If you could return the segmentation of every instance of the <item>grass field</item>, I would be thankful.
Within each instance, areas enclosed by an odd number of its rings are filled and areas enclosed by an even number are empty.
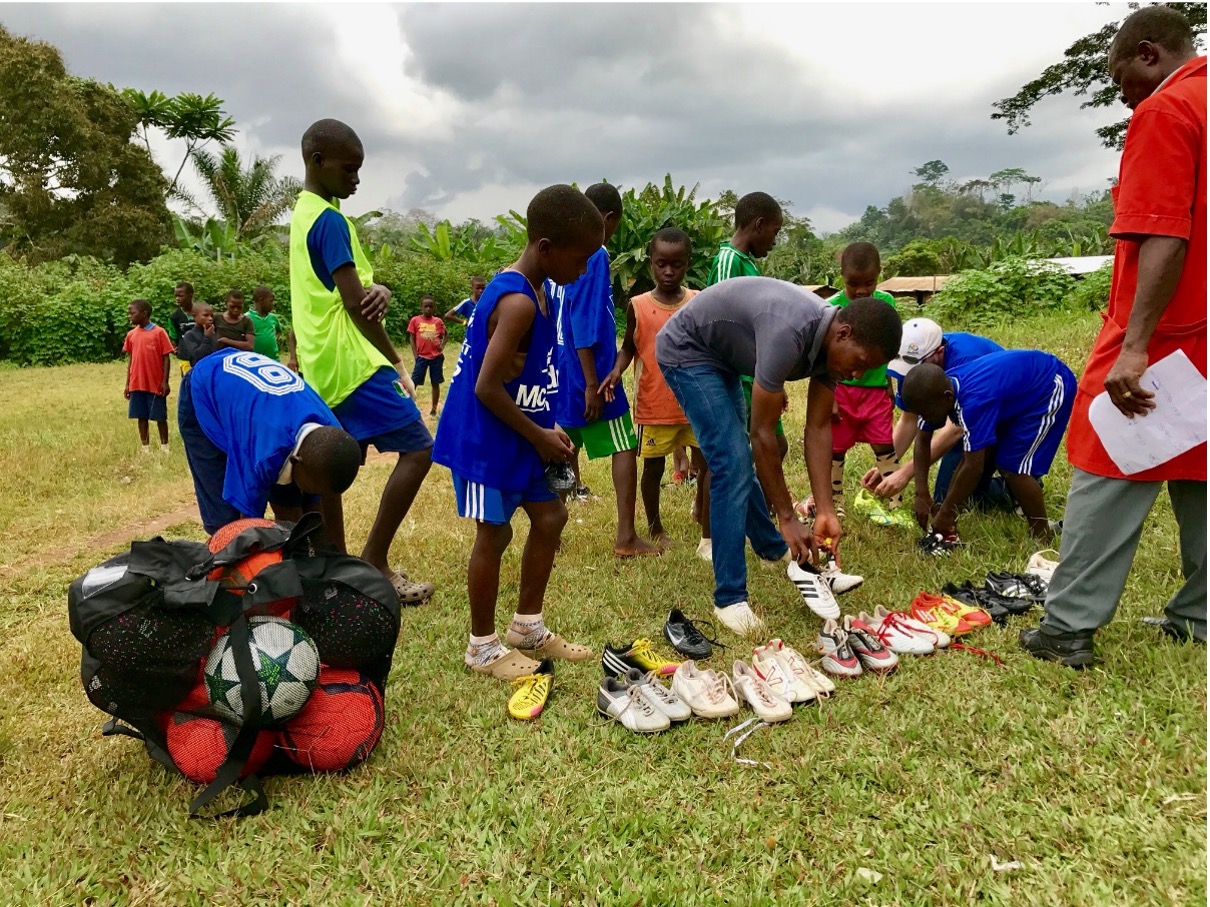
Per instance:
[[[738,766],[722,736],[732,723],[696,722],[644,740],[594,714],[598,664],[560,665],[556,690],[541,720],[523,725],[505,717],[506,686],[461,669],[467,621],[464,570],[473,527],[455,518],[447,472],[435,468],[392,549],[396,563],[440,589],[431,606],[405,612],[387,699],[388,729],[370,762],[345,776],[268,779],[272,810],[242,822],[190,822],[185,808],[195,789],[152,762],[132,739],[101,739],[102,716],[85,698],[77,677],[79,648],[66,627],[66,589],[72,578],[127,544],[151,520],[189,504],[192,492],[174,424],[171,456],[140,459],[121,395],[119,364],[0,372],[0,834],[0,902],[7,904],[592,905],[1005,904],[1194,904],[1206,900],[1206,649],[1175,646],[1136,620],[1159,609],[1179,583],[1175,528],[1165,497],[1153,515],[1117,621],[1099,636],[1101,664],[1082,674],[1034,661],[1016,649],[1016,632],[1037,618],[1017,618],[970,641],[1002,657],[1003,665],[959,651],[908,661],[892,677],[844,682],[832,700],[748,739],[742,754],[772,767]],[[548,597],[547,621],[568,638],[597,646],[659,635],[669,606],[704,617],[710,610],[711,571],[694,557],[689,492],[667,490],[664,521],[683,543],[658,561],[619,562],[610,557],[614,513],[607,468],[597,461],[585,473],[602,500],[573,507]],[[1033,549],[1019,520],[968,516],[961,522],[966,549],[947,561],[918,556],[914,534],[848,521],[845,567],[866,576],[866,584],[841,601],[845,611],[906,606],[916,592],[1000,569],[1020,569]],[[783,577],[753,569],[751,591],[772,632],[807,650],[818,626]],[[1079,369],[1099,320],[1021,321],[997,336],[1007,344],[1048,348]],[[368,465],[346,503],[350,540],[364,538],[389,466]],[[791,487],[806,494],[800,439],[805,388],[797,386],[789,419]],[[505,562],[500,625],[512,614],[523,526]],[[1048,484],[1050,514],[1060,517],[1070,471],[1061,461]],[[201,526],[183,515],[164,534],[201,539]],[[872,459],[867,451],[850,458],[849,488]],[[720,668],[744,647],[711,659]]]

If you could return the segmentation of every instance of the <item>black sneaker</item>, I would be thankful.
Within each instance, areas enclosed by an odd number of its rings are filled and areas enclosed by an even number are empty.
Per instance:
[[[664,636],[677,652],[691,659],[698,661],[711,657],[713,644],[726,649],[724,644],[703,634],[697,627],[694,621],[689,619],[678,609],[673,608],[670,612],[663,629]],[[716,635],[712,624],[708,624]]]
[[[588,486],[582,485],[575,489],[574,496],[579,502],[589,502],[592,498],[592,493]]]
[[[987,612],[994,622],[1001,625],[1005,623],[1011,611],[1005,607],[999,597],[989,594],[984,590],[975,590],[969,581],[960,586],[949,583],[945,584],[942,589],[943,594],[967,606],[981,609]]]
[[[1082,669],[1094,663],[1093,633],[1075,633],[1053,634],[1045,632],[1040,627],[1021,631],[1019,635],[1019,645],[1036,658],[1043,660],[1057,662],[1065,666],[1077,669]]]
[[[961,545],[958,533],[945,534],[929,532],[918,543],[919,550],[924,554],[932,556],[947,556]]]
[[[1014,598],[1026,599],[1039,604],[1045,602],[1046,588],[1046,583],[1039,577],[1029,574],[1019,574],[1004,572],[988,573],[984,583],[988,590],[999,595]]]
[[[1141,619],[1144,624],[1160,629],[1168,636],[1179,643],[1186,643],[1192,641],[1205,645],[1206,640],[1197,636],[1189,630],[1187,626],[1183,626],[1167,617],[1153,617],[1149,616]]]

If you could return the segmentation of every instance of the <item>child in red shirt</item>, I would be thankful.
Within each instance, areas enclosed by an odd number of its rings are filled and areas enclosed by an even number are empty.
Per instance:
[[[128,307],[128,318],[132,328],[125,338],[123,349],[128,359],[128,371],[124,397],[129,401],[128,412],[129,418],[137,420],[143,455],[150,453],[149,422],[155,421],[158,429],[161,452],[166,454],[168,449],[167,400],[169,393],[169,358],[175,349],[164,329],[150,322],[151,306],[146,299],[135,299]]]
[[[435,305],[433,297],[425,295],[421,302],[422,314],[413,316],[408,325],[407,330],[415,358],[412,380],[416,387],[424,385],[426,373],[431,375],[432,397],[430,416],[436,416],[440,397],[440,386],[443,381],[443,351],[446,334],[444,321],[434,315]]]

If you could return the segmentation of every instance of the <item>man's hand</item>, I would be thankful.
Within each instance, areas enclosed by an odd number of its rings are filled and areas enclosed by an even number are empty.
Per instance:
[[[824,548],[830,551],[837,566],[841,565],[839,554],[839,543],[844,531],[835,513],[817,515],[814,524],[814,543],[819,548]]]
[[[587,423],[592,423],[598,421],[601,416],[604,403],[603,398],[596,388],[589,387],[585,389],[584,400],[585,404],[583,416]]]
[[[879,498],[887,498],[901,493],[912,480],[914,476],[914,471],[910,465],[900,468],[883,478],[877,467],[873,467],[861,478],[861,486]]]
[[[392,293],[388,288],[380,284],[374,284],[367,288],[360,307],[361,313],[368,321],[381,322],[387,313]]]
[[[957,514],[952,510],[943,506],[938,511],[933,520],[933,531],[945,535],[956,533],[957,525]]]
[[[131,391],[127,388],[124,392],[124,398],[128,400],[131,398]]]
[[[1154,393],[1141,387],[1140,379],[1148,364],[1146,352],[1138,353],[1122,350],[1103,383],[1114,405],[1129,418],[1139,415],[1145,415],[1151,410],[1155,408]]]
[[[932,514],[933,502],[927,491],[921,492],[919,489],[915,495],[913,509],[915,518],[917,523],[921,529],[927,531]]]
[[[167,398],[170,392],[170,386],[168,377],[166,375],[161,387],[160,396]]]
[[[818,558],[816,541],[809,529],[795,518],[779,520],[780,533],[789,548],[791,558],[798,563],[808,560],[815,564]]]
[[[615,366],[600,384],[596,392],[603,397],[606,402],[613,402],[615,398],[615,388],[620,383],[622,376],[620,371]]]
[[[534,445],[536,451],[543,462],[570,462],[574,455],[575,450],[570,439],[560,427],[556,426],[551,429],[543,429]]]

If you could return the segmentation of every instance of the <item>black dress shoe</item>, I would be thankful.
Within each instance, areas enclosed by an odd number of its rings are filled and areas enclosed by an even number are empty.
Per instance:
[[[1079,669],[1089,666],[1094,662],[1093,641],[1093,633],[1074,633],[1050,634],[1040,627],[1020,631],[1019,645],[1034,657],[1044,660],[1057,662],[1065,666]]]
[[[1207,641],[1203,638],[1199,638],[1193,634],[1184,626],[1166,617],[1143,617],[1142,622],[1150,626],[1158,628],[1175,641],[1183,643],[1193,641],[1205,645]]]

